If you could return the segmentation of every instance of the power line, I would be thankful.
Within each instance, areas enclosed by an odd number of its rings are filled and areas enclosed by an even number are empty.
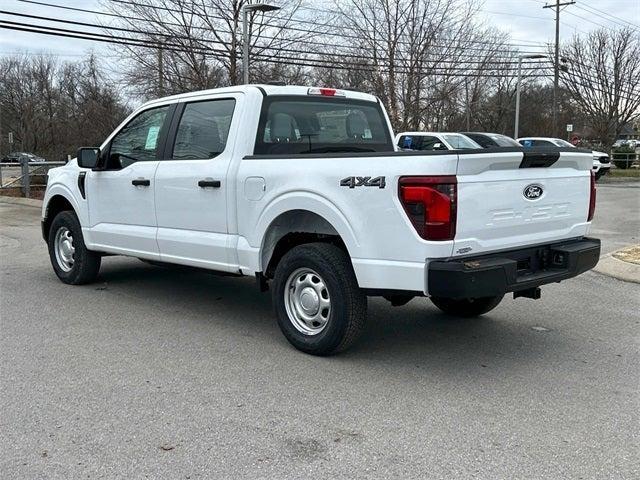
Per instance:
[[[109,27],[112,30],[129,33],[141,34],[150,36],[156,42],[164,37],[168,40],[185,39],[189,41],[196,41],[205,43],[222,44],[226,49],[226,51],[230,51],[230,45],[219,41],[181,35],[171,35],[140,30],[117,27]],[[504,67],[517,65],[517,60],[499,60],[497,59],[477,60],[470,61],[465,59],[430,59],[441,63],[450,63],[454,65],[474,65],[476,64],[489,66],[494,65]],[[86,22],[75,21],[20,13],[0,10],[0,14],[15,16],[52,22],[56,22],[94,28],[104,28],[99,25]],[[341,57],[350,57],[355,59],[376,60],[378,59],[389,60],[385,57],[375,57],[368,55],[345,54],[341,53]],[[285,52],[307,54],[313,54],[307,50],[293,49],[282,47],[273,47],[270,49],[279,52]],[[424,59],[425,61],[429,61],[429,59]],[[366,66],[370,64],[363,64]]]
[[[149,20],[141,17],[129,16],[125,18],[118,14],[62,5],[55,4],[34,0],[16,0],[20,2],[39,5],[59,9],[89,13],[116,18],[120,20],[128,20],[141,21],[149,23]],[[325,49],[328,47],[334,47],[338,49],[350,49],[356,51],[361,51],[360,43],[351,42],[342,44],[332,43],[325,41],[322,42],[305,39],[304,44],[317,45]],[[432,45],[432,47],[439,48],[443,48],[448,51],[453,50],[462,50],[466,52],[470,52],[477,51],[486,52],[486,47],[463,46],[451,45],[445,46],[439,45]],[[169,25],[183,27],[184,25],[178,23],[166,21],[155,21],[159,24],[165,26]],[[191,29],[210,32],[210,28],[198,26],[192,26]],[[260,37],[266,39],[277,39],[277,37],[261,34]],[[282,36],[281,41],[286,42],[296,41]],[[220,19],[224,19],[224,17],[209,15],[213,18]],[[507,47],[515,47],[519,44],[506,44]],[[526,48],[535,48],[531,45],[522,45]],[[268,26],[268,24],[258,23],[256,21],[256,25],[261,25]],[[232,32],[222,32],[226,35],[232,35]],[[502,58],[510,58],[508,55],[500,56]],[[527,53],[538,53],[540,52],[527,51]],[[400,42],[403,44],[409,44],[406,42]],[[339,34],[335,34],[332,36],[339,36]],[[474,44],[474,40],[469,43]],[[131,2],[125,2],[130,4]]]
[[[137,2],[128,0],[110,0],[111,2],[119,4],[135,6],[176,13],[184,13],[184,10],[155,5],[141,4]],[[361,37],[357,35],[340,34],[326,31],[303,28],[288,27],[284,26],[285,29],[307,33],[315,33],[324,35],[335,36],[343,38],[357,39],[361,40]],[[313,21],[291,18],[295,23],[308,24],[316,26],[325,26],[340,30],[341,26],[331,23],[321,23]],[[262,26],[280,28],[280,26],[267,23],[258,22],[254,22],[255,25]],[[262,16],[275,20],[282,20],[282,18],[276,15],[265,14]],[[476,40],[475,43],[482,44],[493,44],[493,42],[487,41]],[[210,17],[224,20],[226,18],[210,14],[206,15]],[[192,9],[189,13],[193,14],[195,13]]]
[[[603,20],[616,24],[620,26],[626,27],[630,26],[636,29],[640,27],[634,24],[614,15],[608,13],[586,4],[579,4],[576,8],[580,9],[588,13],[612,18],[603,18]]]
[[[48,35],[132,46],[159,49],[160,45],[148,40],[97,34],[84,32],[80,33],[70,30],[4,21],[0,21],[0,28]],[[343,65],[331,62],[327,62],[317,59],[298,61],[294,59],[283,59],[265,55],[262,62],[281,64],[292,66],[299,66],[371,72],[389,71],[385,69],[372,66],[358,67],[354,68],[352,64]],[[494,78],[515,77],[511,75],[475,72],[470,73],[468,69],[463,72],[445,71],[437,71],[435,69],[428,72],[434,76],[443,77],[455,77]],[[195,53],[220,58],[221,54],[211,49],[195,49]],[[169,51],[185,52],[184,47],[163,43],[162,48]],[[410,73],[405,69],[396,69],[395,73]],[[532,67],[531,71],[540,69]],[[534,74],[527,77],[534,77]]]

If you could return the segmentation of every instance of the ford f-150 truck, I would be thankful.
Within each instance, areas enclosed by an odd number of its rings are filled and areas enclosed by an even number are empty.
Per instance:
[[[367,296],[382,296],[399,306],[416,296],[428,296],[439,309],[451,315],[476,316],[495,308],[508,291],[516,297],[539,298],[541,285],[568,279],[592,268],[599,260],[600,241],[587,236],[596,203],[591,153],[572,148],[538,149],[507,148],[458,151],[396,151],[392,127],[378,98],[359,92],[293,86],[247,85],[178,95],[149,102],[130,115],[99,147],[78,149],[77,159],[50,171],[42,214],[42,231],[56,275],[67,284],[84,284],[96,280],[103,255],[126,255],[154,263],[186,265],[233,275],[255,276],[261,289],[270,289],[279,326],[289,342],[302,351],[324,356],[344,350],[356,340],[366,320]]]

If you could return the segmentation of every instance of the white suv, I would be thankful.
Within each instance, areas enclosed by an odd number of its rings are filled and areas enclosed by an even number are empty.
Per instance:
[[[516,140],[526,148],[533,147],[546,147],[544,146],[568,147],[575,148],[575,146],[569,142],[559,138],[543,137],[523,137]],[[611,165],[610,157],[607,153],[595,151],[592,151],[593,159],[593,166],[592,168],[597,180],[610,171]]]

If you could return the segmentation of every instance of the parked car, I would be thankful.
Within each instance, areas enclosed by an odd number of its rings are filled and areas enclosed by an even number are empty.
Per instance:
[[[485,148],[514,147],[522,147],[519,143],[512,138],[502,134],[481,132],[460,132],[465,136],[470,138],[482,147]]]
[[[26,158],[30,164],[34,162],[38,163],[41,162],[45,162],[44,158],[37,156],[31,153],[21,152],[13,152],[2,158],[1,162],[6,163],[21,163],[22,159]]]
[[[576,148],[573,144],[563,139],[546,137],[524,137],[516,139],[524,148],[535,147],[553,147]],[[597,180],[609,172],[611,167],[611,160],[609,154],[602,152],[592,151],[593,161],[592,169],[595,174]]]
[[[599,260],[600,240],[587,238],[596,203],[590,154],[561,148],[555,157],[524,151],[483,154],[483,149],[421,152],[397,151],[388,117],[379,99],[366,93],[296,86],[242,85],[168,97],[146,103],[131,114],[99,147],[79,149],[77,159],[50,171],[42,212],[42,231],[54,272],[64,284],[83,284],[96,280],[103,255],[119,254],[167,264],[187,265],[231,275],[255,277],[262,291],[270,288],[278,325],[289,342],[304,352],[325,356],[345,349],[355,341],[365,324],[368,296],[383,296],[397,307],[417,296],[426,296],[446,314],[470,317],[484,314],[496,307],[508,291],[516,297],[540,298],[540,286],[571,278],[592,268]]]
[[[395,142],[400,149],[425,151],[434,150],[454,150],[477,149],[483,148],[481,146],[466,136],[459,133],[447,132],[404,132],[396,135]]]

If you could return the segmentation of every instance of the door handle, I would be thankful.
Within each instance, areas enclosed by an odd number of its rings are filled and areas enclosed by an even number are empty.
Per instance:
[[[135,186],[150,186],[150,180],[146,179],[135,179],[130,183]]]
[[[207,187],[214,188],[220,188],[221,184],[222,183],[218,180],[202,180],[198,181],[198,186],[202,188],[209,188]]]

